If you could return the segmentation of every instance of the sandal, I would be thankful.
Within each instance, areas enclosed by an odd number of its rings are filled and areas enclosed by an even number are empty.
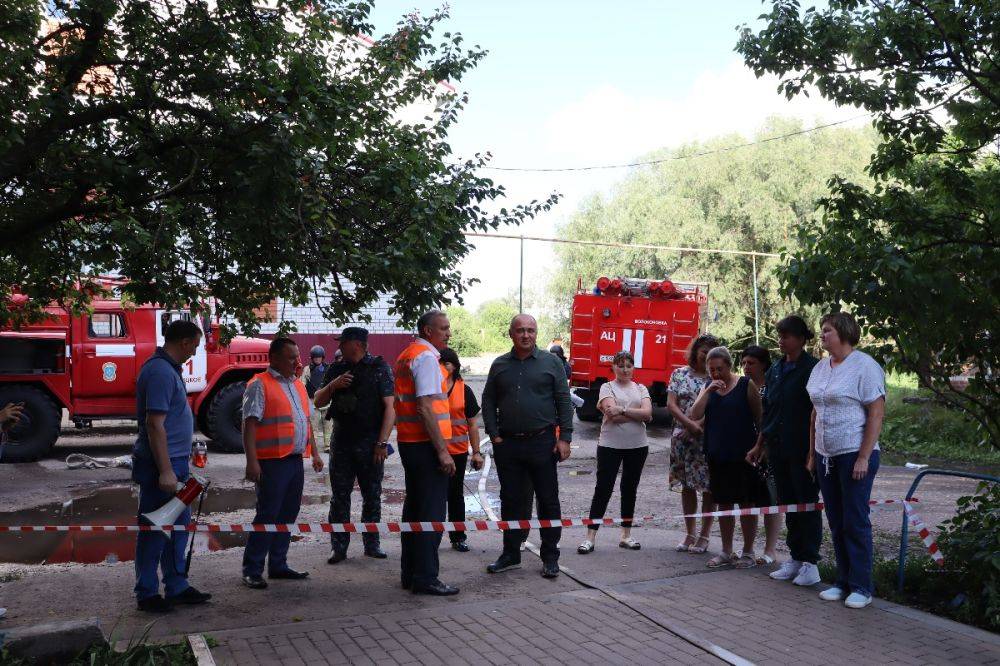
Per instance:
[[[589,540],[584,540],[578,547],[577,552],[580,554],[588,554],[593,552],[595,548],[595,544]]]
[[[735,554],[733,553],[721,553],[713,557],[708,561],[706,566],[709,568],[718,568],[732,564]]]
[[[757,565],[766,566],[770,566],[775,563],[775,559],[770,556],[766,554],[761,555],[756,557],[756,561]]]
[[[641,550],[641,544],[630,537],[629,537],[620,541],[619,546],[621,548],[632,550]]]
[[[733,554],[733,564],[736,569],[747,569],[755,567],[757,564],[756,558],[753,552],[747,553]]]
[[[692,535],[688,534],[685,538],[685,540],[677,544],[675,548],[675,552],[689,552],[690,548],[696,544],[697,540]],[[686,543],[689,539],[695,542],[690,544]]]
[[[691,546],[686,551],[691,554],[703,554],[707,551],[709,543],[709,537],[699,536],[696,540],[695,544]],[[704,544],[705,545],[701,546],[696,545],[700,543],[704,540]]]

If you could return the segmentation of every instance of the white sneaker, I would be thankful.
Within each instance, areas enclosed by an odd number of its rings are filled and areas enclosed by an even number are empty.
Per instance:
[[[858,592],[852,592],[845,601],[845,605],[847,608],[858,609],[866,607],[872,603],[872,597]]]
[[[818,595],[823,601],[840,601],[844,599],[845,594],[844,590],[835,586],[825,590]]]
[[[769,574],[772,579],[779,580],[790,580],[796,577],[804,563],[793,560],[787,560],[781,564],[779,569]]]
[[[821,581],[821,577],[817,566],[813,563],[803,562],[797,575],[792,582],[799,586],[811,586]]]
[[[0,619],[1,619],[6,616],[7,610],[6,608],[5,608],[0,608]]]

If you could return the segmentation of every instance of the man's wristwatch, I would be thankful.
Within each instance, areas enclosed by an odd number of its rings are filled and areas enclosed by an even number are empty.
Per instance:
[[[376,447],[382,449],[386,449],[388,445],[388,441],[380,441],[376,443]]]

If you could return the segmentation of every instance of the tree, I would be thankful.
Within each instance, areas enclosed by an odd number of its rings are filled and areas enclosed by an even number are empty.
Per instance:
[[[790,97],[813,88],[837,103],[862,107],[872,113],[882,140],[867,169],[875,182],[863,185],[844,177],[831,179],[819,219],[800,226],[799,248],[791,253],[782,274],[783,290],[809,304],[851,308],[872,335],[886,342],[881,352],[891,365],[916,373],[925,387],[978,421],[994,446],[1000,447],[1000,175],[1000,7],[995,0],[969,0],[959,3],[943,0],[831,0],[826,9],[801,11],[797,1],[773,1],[771,12],[761,17],[767,25],[757,33],[744,26],[737,49],[758,76],[771,72],[781,77],[780,90]],[[949,379],[966,371],[974,373],[966,390],[960,390]]]
[[[649,154],[649,159],[668,159],[661,164],[635,171],[606,198],[596,195],[584,203],[559,232],[563,238],[635,244],[683,246],[777,253],[795,242],[795,227],[813,215],[816,201],[825,191],[825,180],[836,174],[863,179],[863,167],[875,146],[875,134],[869,129],[831,128],[733,150],[734,146],[748,142],[746,137],[731,135]],[[753,262],[749,256],[689,253],[562,244],[557,246],[558,267],[550,288],[567,311],[579,277],[589,289],[600,275],[705,282],[710,290],[708,329],[737,347],[753,341]],[[768,331],[765,325],[798,308],[781,297],[774,275],[777,259],[757,258],[762,336]],[[804,126],[796,119],[770,119],[752,138],[759,141],[800,131]],[[712,150],[714,154],[694,156]]]
[[[474,315],[463,306],[452,306],[445,309],[450,321],[452,335],[448,345],[457,352],[460,358],[477,356],[483,352],[482,347],[483,343],[480,326]]]
[[[504,196],[504,189],[476,173],[488,155],[460,161],[453,155],[446,136],[464,104],[465,96],[441,97],[438,81],[458,81],[485,56],[485,50],[463,48],[461,36],[445,32],[439,44],[433,35],[447,12],[403,18],[393,32],[365,45],[351,35],[370,32],[368,2],[280,0],[262,8],[241,0],[197,1],[167,0],[10,0],[0,21],[0,251],[0,291],[20,290],[32,299],[26,308],[0,304],[0,325],[24,323],[52,300],[81,311],[98,288],[93,276],[113,272],[128,280],[125,296],[135,301],[179,305],[215,299],[217,313],[251,331],[256,324],[255,310],[276,297],[302,304],[312,296],[332,296],[324,314],[341,323],[383,293],[394,294],[392,313],[409,322],[424,308],[461,296],[468,283],[456,269],[470,247],[462,232],[519,223],[554,204],[555,198],[488,213],[488,204]],[[405,120],[407,113],[437,104],[437,117]]]

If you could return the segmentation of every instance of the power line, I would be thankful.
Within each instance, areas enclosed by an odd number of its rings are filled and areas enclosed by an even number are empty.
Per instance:
[[[658,251],[667,251],[693,253],[734,255],[743,256],[779,258],[779,254],[775,253],[741,250],[720,249],[642,244],[631,244],[610,242],[590,241],[504,234],[475,232],[465,232],[466,236],[507,239],[540,241],[544,242],[631,249],[642,249]]]
[[[478,168],[509,172],[579,172],[628,168],[656,165],[672,161],[678,161],[716,154],[730,152],[735,150],[785,139],[848,123],[866,117],[870,117],[872,113],[866,113],[857,116],[796,131],[781,135],[727,147],[683,155],[674,156],[652,160],[617,164],[583,166],[579,167],[553,167],[549,168],[513,167],[505,167],[485,165]]]

